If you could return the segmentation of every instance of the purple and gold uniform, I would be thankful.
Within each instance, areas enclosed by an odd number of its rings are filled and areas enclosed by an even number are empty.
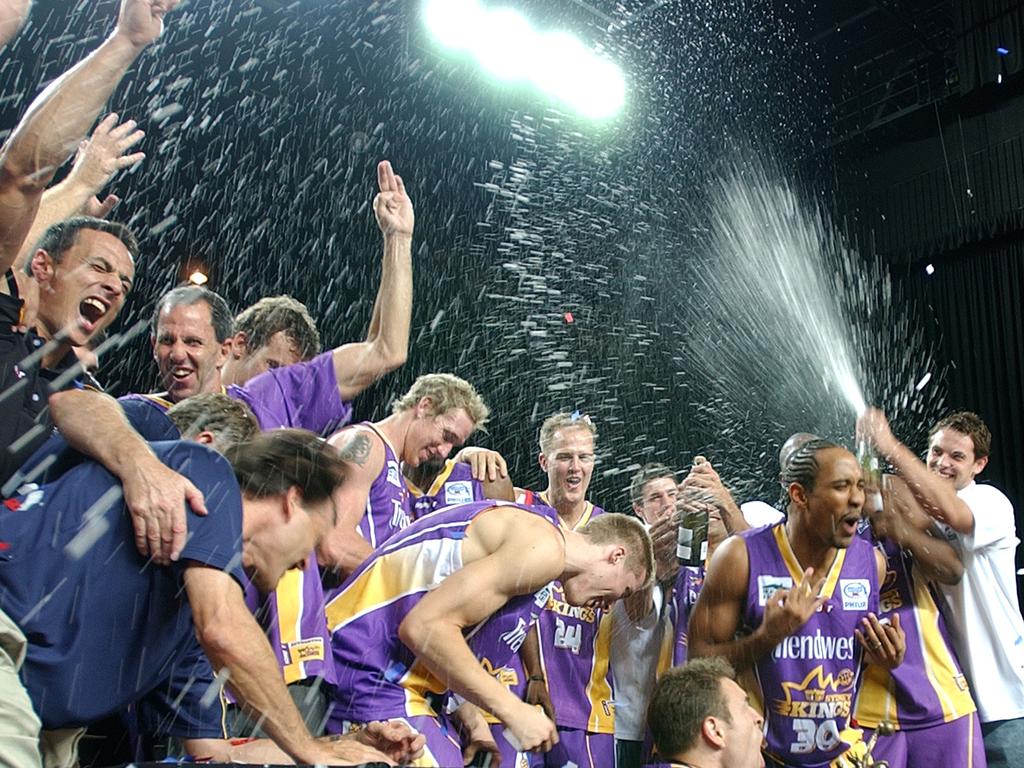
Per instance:
[[[352,430],[367,430],[380,439],[384,447],[385,459],[381,470],[374,480],[368,493],[365,512],[358,526],[359,534],[375,549],[413,522],[410,492],[396,451],[386,437],[369,422],[362,422],[351,427]]]
[[[483,484],[472,477],[472,469],[469,464],[446,459],[445,466],[426,490],[420,489],[406,477],[406,483],[412,498],[411,504],[415,520],[449,505],[466,503],[484,500]]]
[[[470,525],[479,516],[496,507],[515,506],[540,516],[557,526],[556,515],[506,502],[485,501],[448,507],[413,523],[381,546],[347,579],[336,596],[327,605],[327,617],[338,680],[331,719],[334,728],[386,719],[404,719],[427,737],[427,753],[422,765],[461,765],[461,749],[451,740],[443,712],[430,701],[446,695],[447,687],[426,669],[397,635],[402,620],[425,595],[462,567],[462,542]],[[483,622],[464,632],[467,644],[486,669],[503,667],[521,645],[549,596],[549,585],[536,593],[515,597]]]
[[[978,768],[986,764],[976,707],[951,645],[945,623],[926,581],[914,568],[913,557],[889,540],[876,544],[886,557],[887,571],[880,595],[880,617],[899,615],[901,627],[907,636],[904,662],[892,672],[872,665],[867,668],[855,708],[855,718],[859,726],[871,729],[886,721],[898,730],[894,736],[880,737],[872,756],[887,761],[892,768],[923,764],[941,754],[943,768]],[[872,542],[870,526],[865,525],[860,535]]]
[[[848,765],[846,758],[864,752],[860,732],[850,726],[853,705],[859,686],[864,654],[854,632],[869,612],[878,612],[878,568],[873,547],[857,536],[847,549],[838,549],[820,593],[825,602],[796,633],[786,638],[753,666],[757,689],[751,693],[762,704],[766,730],[766,754],[783,765],[819,768]],[[749,559],[749,578],[744,620],[745,627],[752,630],[763,622],[766,602],[777,590],[790,588],[803,579],[803,570],[790,546],[783,523],[740,534],[746,543]]]
[[[612,624],[610,614],[595,608],[570,606],[565,600],[561,584],[555,581],[551,595],[538,623],[541,663],[554,709],[560,742],[548,753],[531,755],[533,766],[563,766],[568,762],[595,768],[614,765],[614,704],[609,660]],[[585,511],[573,529],[578,530],[604,511],[587,501]],[[538,497],[543,504],[550,504],[542,492]]]

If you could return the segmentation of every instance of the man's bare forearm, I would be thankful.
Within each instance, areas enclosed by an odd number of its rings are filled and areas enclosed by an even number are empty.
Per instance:
[[[771,652],[775,648],[779,641],[768,637],[764,631],[761,625],[752,634],[725,642],[704,642],[697,640],[691,632],[689,639],[688,655],[692,658],[696,658],[704,656],[720,656],[726,659],[738,673],[754,666],[760,658]]]
[[[399,634],[402,640],[428,668],[448,689],[492,714],[503,722],[509,722],[513,714],[513,708],[521,703],[507,688],[486,672],[467,645],[460,629],[453,624],[432,621],[429,626],[407,620],[400,625]]]
[[[221,572],[209,573],[213,569],[192,567],[186,570],[186,586],[196,625],[197,638],[214,668],[228,671],[228,685],[237,696],[241,705],[260,719],[261,727],[288,756],[297,762],[308,762],[307,756],[314,753],[315,743],[287,690],[280,669],[264,634],[245,605],[241,593],[226,595],[220,592],[219,578],[231,578]]]
[[[116,32],[92,54],[48,86],[34,101],[0,153],[0,266],[5,270],[11,267],[23,246],[37,212],[43,191],[52,179],[57,168],[69,157],[95,120],[107,99],[142,49]]]
[[[943,523],[962,533],[968,534],[973,531],[973,515],[967,505],[958,497],[952,484],[936,475],[908,448],[901,443],[896,442],[891,446],[886,446],[885,455],[906,482],[911,492],[926,513]]]
[[[71,447],[98,462],[118,477],[123,479],[127,471],[147,459],[157,460],[149,445],[130,425],[117,401],[103,393],[87,390],[69,390],[52,394],[48,401],[54,424]]]

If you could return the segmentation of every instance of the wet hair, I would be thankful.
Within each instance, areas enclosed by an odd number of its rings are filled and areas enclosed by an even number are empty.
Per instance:
[[[611,544],[622,544],[626,549],[626,567],[630,572],[643,578],[645,586],[652,584],[654,577],[654,561],[653,546],[649,535],[644,525],[636,518],[630,515],[607,512],[590,520],[580,531],[594,544],[600,545]]]
[[[237,315],[234,320],[234,332],[245,332],[248,349],[253,352],[266,345],[275,333],[284,332],[288,339],[296,345],[300,360],[310,360],[321,351],[321,340],[316,324],[305,305],[290,296],[284,296],[264,297]]]
[[[86,216],[76,216],[53,224],[45,231],[37,242],[34,250],[45,250],[55,263],[61,263],[66,252],[76,244],[79,233],[83,230],[91,230],[109,234],[115,237],[126,247],[134,263],[139,254],[139,243],[133,232],[124,224]],[[25,265],[26,273],[31,275],[31,260]]]
[[[642,504],[647,484],[654,480],[662,478],[670,478],[675,481],[675,472],[665,465],[660,463],[646,463],[631,479],[629,490],[630,499],[633,504]]]
[[[690,660],[682,666],[670,669],[660,677],[655,686],[647,709],[647,720],[658,754],[665,760],[675,759],[698,744],[705,718],[716,717],[731,723],[731,717],[722,687],[722,679],[735,680],[735,671],[727,661],[720,657],[707,657]]]
[[[779,460],[780,472],[784,469],[786,465],[795,452],[803,445],[812,440],[819,439],[816,435],[809,433],[793,433],[783,444],[780,448],[779,455]]]
[[[207,288],[200,286],[186,285],[175,288],[164,294],[157,302],[152,319],[151,331],[155,337],[158,333],[159,322],[161,314],[178,306],[192,306],[204,301],[210,309],[211,321],[217,343],[225,343],[233,334],[233,321],[230,310],[225,300],[218,294]]]
[[[232,464],[242,492],[250,497],[261,498],[285,493],[293,486],[299,487],[304,501],[314,504],[328,500],[345,479],[346,473],[345,465],[335,450],[328,443],[311,432],[299,429],[275,429],[257,434],[249,440],[229,448],[224,454]]]
[[[562,412],[550,416],[542,423],[539,434],[539,445],[541,453],[548,454],[556,433],[567,428],[580,428],[588,430],[596,444],[598,432],[595,425],[588,415],[577,412],[571,414]]]
[[[961,411],[946,416],[935,425],[929,433],[929,442],[939,430],[951,429],[966,435],[971,438],[974,450],[975,459],[980,459],[990,455],[991,445],[991,432],[983,420],[975,412]]]
[[[841,447],[831,441],[816,438],[806,442],[790,454],[790,458],[782,469],[780,480],[785,489],[794,483],[798,483],[809,491],[813,490],[819,469],[817,457],[819,452],[828,449]]]
[[[214,435],[213,449],[223,453],[236,444],[249,441],[259,432],[259,426],[255,416],[247,405],[221,393],[204,393],[187,398],[171,407],[166,413],[178,429],[183,439],[193,439],[202,432],[207,431]]]
[[[489,417],[490,411],[472,385],[466,381],[452,374],[444,373],[433,373],[418,377],[408,392],[394,402],[392,409],[393,413],[401,413],[415,408],[422,398],[427,397],[431,399],[433,405],[430,415],[435,416],[441,415],[461,407],[467,414],[474,425],[474,429],[483,429]]]

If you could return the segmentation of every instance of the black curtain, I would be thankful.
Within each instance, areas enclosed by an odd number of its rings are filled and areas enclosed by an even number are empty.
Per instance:
[[[1024,65],[1024,9],[1020,0],[956,0],[954,16],[957,36],[956,57],[961,93],[965,94],[984,85],[996,83],[1000,72],[1004,77],[1020,71]],[[997,52],[999,46],[1009,51],[1004,55]]]
[[[952,366],[947,379],[949,410],[974,410],[985,420],[993,434],[992,455],[988,466],[981,476],[1003,490],[1014,504],[1018,531],[1024,531],[1024,347],[1024,244],[1019,238],[949,254],[932,262],[936,271],[929,277],[922,264],[916,265],[902,278],[908,297],[916,300],[923,314],[923,323],[939,346],[939,359],[949,360]]]

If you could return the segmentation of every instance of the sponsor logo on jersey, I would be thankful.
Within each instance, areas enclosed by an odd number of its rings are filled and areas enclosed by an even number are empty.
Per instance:
[[[842,600],[842,606],[844,610],[855,611],[866,611],[868,608],[868,600],[870,593],[870,587],[868,579],[840,579],[839,584],[839,588]]]
[[[472,482],[468,481],[454,481],[445,484],[444,489],[445,505],[465,503],[471,502],[473,499]]]
[[[759,575],[757,578],[759,606],[765,606],[768,600],[773,594],[779,590],[792,588],[792,578],[788,576]]]
[[[313,661],[323,661],[325,657],[324,639],[319,637],[309,639],[289,642],[283,646],[284,655],[286,664]]]
[[[854,660],[855,642],[852,636],[840,637],[823,635],[820,629],[816,629],[813,635],[796,635],[788,637],[778,644],[773,651],[773,657],[777,659],[794,659],[823,661],[830,660]]]

